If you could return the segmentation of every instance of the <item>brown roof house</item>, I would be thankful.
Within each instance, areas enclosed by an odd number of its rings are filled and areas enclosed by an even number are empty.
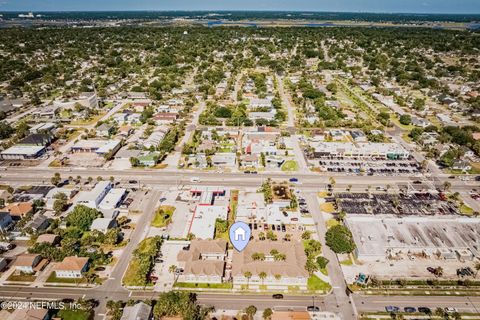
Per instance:
[[[232,272],[234,290],[247,286],[251,289],[256,289],[261,286],[266,286],[270,289],[288,289],[288,287],[296,287],[300,290],[306,290],[309,275],[304,267],[307,260],[302,242],[292,242],[284,243],[272,241],[257,241],[250,242],[246,249],[241,252],[235,251],[233,255]],[[250,273],[251,277],[249,278],[244,275]],[[261,275],[266,274],[262,280]]]
[[[19,220],[26,215],[33,212],[33,206],[31,202],[15,202],[17,203],[12,203],[8,205],[4,208],[1,210],[4,212],[8,212],[14,220]]]
[[[45,243],[53,245],[57,243],[58,241],[58,236],[54,234],[41,234],[43,235],[39,235],[36,241],[36,243]]]
[[[31,274],[35,273],[38,269],[37,267],[42,259],[40,255],[38,254],[23,254],[18,256],[14,264],[15,268],[16,271],[19,272]]]
[[[86,271],[88,267],[89,258],[73,256],[65,257],[64,260],[58,264],[55,269],[55,273],[57,278],[82,278],[82,273]]]
[[[227,249],[227,242],[224,240],[192,240],[188,250],[182,250],[178,255],[177,259],[179,263],[179,267],[183,267],[184,271],[178,278],[178,282],[199,283],[222,283],[225,269],[225,261]]]
[[[49,313],[47,309],[33,309],[23,308],[25,309],[19,308],[21,309],[17,309],[12,312],[11,311],[3,310],[0,313],[0,319],[5,320],[45,320],[50,319]]]

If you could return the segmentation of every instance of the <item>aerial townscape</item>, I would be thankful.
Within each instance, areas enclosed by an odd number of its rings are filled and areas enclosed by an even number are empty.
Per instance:
[[[0,320],[61,320],[237,319],[247,320],[480,319],[480,147],[480,3],[468,14],[398,14],[301,11],[122,11],[80,11],[4,10],[0,19]],[[442,1],[456,7],[465,1]],[[0,3],[0,11],[11,3]]]

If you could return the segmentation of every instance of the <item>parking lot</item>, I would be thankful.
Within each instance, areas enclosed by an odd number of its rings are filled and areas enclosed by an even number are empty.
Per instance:
[[[155,264],[153,274],[158,278],[157,282],[155,286],[155,290],[162,291],[167,291],[173,286],[174,278],[174,274],[169,271],[169,267],[173,265],[178,266],[177,256],[179,252],[181,252],[183,248],[189,244],[189,241],[165,241],[161,247],[161,251],[159,255],[155,260]]]
[[[366,159],[348,158],[340,157],[324,156],[310,161],[314,166],[318,164],[322,170],[330,172],[338,172],[356,174],[364,172],[370,175],[393,175],[412,174],[420,172],[420,165],[413,160],[403,160],[389,161],[382,159],[374,159],[376,158]]]
[[[413,215],[425,216],[428,215],[455,215],[459,214],[457,208],[451,203],[447,201],[439,195],[427,192],[417,192],[409,194],[380,194],[358,193],[339,193],[334,195],[334,197],[326,198],[327,202],[335,202],[338,210],[343,211],[347,214],[352,214],[356,215],[363,214],[372,214],[376,215],[383,214],[390,214],[402,216]]]
[[[474,270],[474,262],[462,262],[458,260],[451,261],[442,259],[422,259],[417,257],[414,261],[409,259],[394,261],[385,261],[387,262],[371,261],[363,262],[349,266],[342,265],[347,283],[353,283],[356,277],[359,273],[363,273],[367,275],[374,276],[380,279],[393,281],[399,278],[408,279],[432,279],[437,277],[427,268],[434,268],[440,267],[444,270],[441,279],[474,279],[474,275],[457,276],[457,270],[468,267]]]

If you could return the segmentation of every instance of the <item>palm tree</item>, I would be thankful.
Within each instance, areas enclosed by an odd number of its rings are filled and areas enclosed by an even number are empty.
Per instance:
[[[244,277],[247,278],[247,289],[249,286],[249,281],[252,276],[252,273],[248,271],[247,270],[244,274]]]
[[[438,277],[442,277],[443,275],[443,271],[444,273],[442,266],[441,268],[440,266],[435,269],[435,275]]]
[[[262,271],[263,272],[260,272],[258,276],[259,276],[259,277],[262,281],[262,286],[264,283],[264,281],[267,276],[267,275],[266,273]]]
[[[175,265],[171,265],[168,270],[169,273],[173,273],[177,270],[177,266]]]
[[[332,191],[336,183],[336,179],[335,181],[334,177],[330,177],[329,180],[331,187],[332,185]]]
[[[257,308],[255,306],[251,305],[249,306],[245,309],[245,313],[246,313],[249,319],[253,319],[253,318],[257,311]]]
[[[274,277],[277,281],[281,279],[281,275],[279,274],[275,274]]]
[[[443,318],[445,316],[445,312],[443,308],[439,307],[437,308],[436,308],[435,312],[434,312],[436,316]]]
[[[449,181],[445,181],[443,184],[443,187],[444,191],[448,191],[451,187],[451,183]]]

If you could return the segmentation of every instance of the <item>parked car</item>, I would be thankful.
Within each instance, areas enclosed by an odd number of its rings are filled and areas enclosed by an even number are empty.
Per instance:
[[[418,312],[424,313],[427,314],[431,314],[432,312],[430,308],[426,307],[418,307]]]
[[[453,307],[447,307],[444,309],[446,313],[454,313],[458,312],[457,308]]]
[[[289,181],[293,183],[297,183],[299,181],[298,178],[290,178]]]
[[[274,299],[282,299],[284,298],[283,294],[273,294],[272,297]]]
[[[312,312],[316,312],[320,311],[320,308],[316,306],[308,306],[307,309],[307,311]]]
[[[404,310],[406,313],[412,313],[416,312],[416,308],[414,307],[405,307]]]
[[[399,307],[395,306],[386,306],[385,309],[387,312],[397,312],[401,309]]]

